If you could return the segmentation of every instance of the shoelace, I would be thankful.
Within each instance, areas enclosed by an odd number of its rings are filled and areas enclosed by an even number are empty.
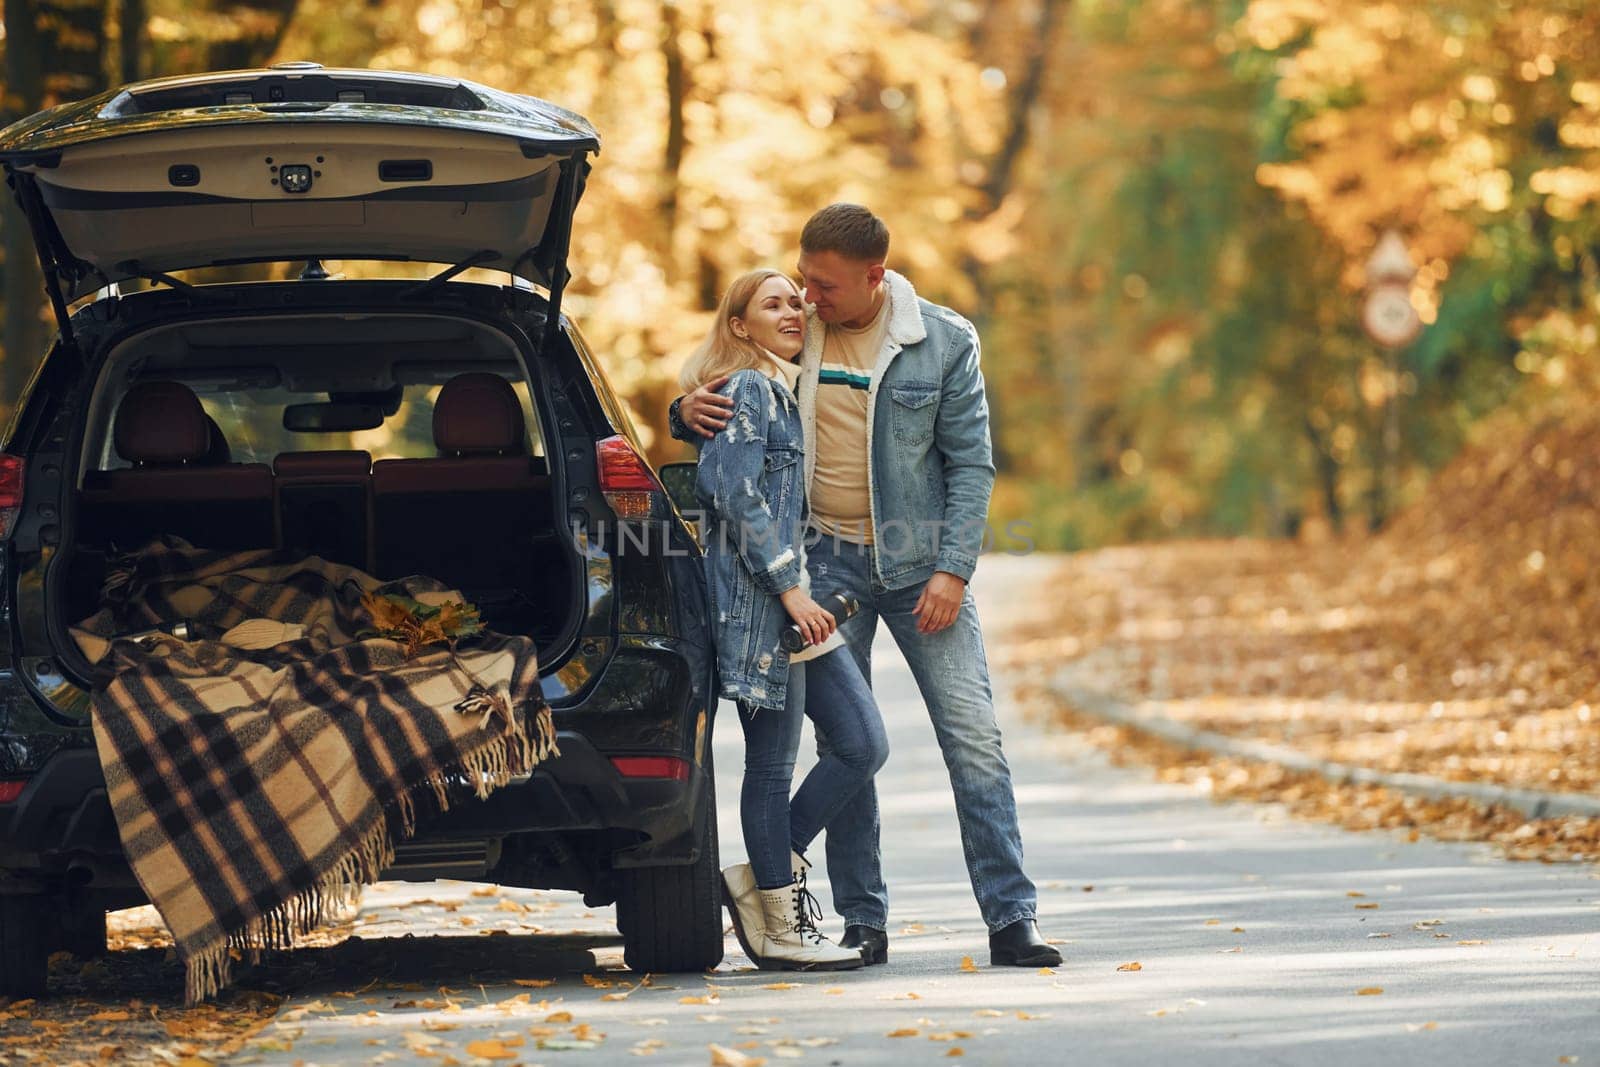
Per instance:
[[[803,874],[793,884],[793,893],[795,909],[794,930],[804,939],[817,945],[827,940],[816,924],[823,918],[819,902],[807,888]]]

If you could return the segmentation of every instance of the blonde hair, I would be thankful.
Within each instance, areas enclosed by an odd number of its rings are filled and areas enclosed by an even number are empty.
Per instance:
[[[749,305],[762,285],[773,277],[789,279],[783,272],[773,269],[763,268],[748,272],[733,281],[722,297],[707,335],[686,361],[680,373],[679,385],[687,393],[708,382],[743,369],[761,369],[768,359],[763,349],[750,339],[737,337],[732,328],[732,320],[746,315]]]

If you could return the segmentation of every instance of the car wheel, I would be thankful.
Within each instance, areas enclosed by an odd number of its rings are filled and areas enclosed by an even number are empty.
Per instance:
[[[50,946],[47,933],[53,926],[46,908],[46,898],[37,896],[0,895],[0,995],[11,997],[36,997],[45,994]]]
[[[624,960],[631,970],[642,973],[698,972],[714,968],[723,958],[724,947],[716,807],[713,769],[709,757],[705,765],[705,788],[697,830],[699,858],[691,865],[627,869],[618,872],[617,918],[624,941]]]

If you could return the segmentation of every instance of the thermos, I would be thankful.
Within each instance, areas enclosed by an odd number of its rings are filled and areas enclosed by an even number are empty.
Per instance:
[[[828,610],[838,626],[859,612],[859,603],[855,598],[836,593],[818,603]],[[808,646],[798,624],[792,623],[781,632],[780,643],[783,650],[790,653],[799,652]]]

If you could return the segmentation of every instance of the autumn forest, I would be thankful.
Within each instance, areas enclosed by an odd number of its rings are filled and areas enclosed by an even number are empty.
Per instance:
[[[3,108],[10,119],[137,78],[295,59],[451,74],[555,100],[592,118],[605,145],[577,221],[570,302],[659,461],[682,456],[663,428],[676,371],[726,280],[753,264],[792,267],[798,225],[818,204],[848,199],[874,206],[893,226],[891,260],[929,296],[969,314],[982,331],[1000,477],[993,518],[1028,521],[1044,548],[1215,535],[1284,536],[1375,528],[1419,495],[1494,411],[1580,404],[1592,391],[1600,290],[1593,202],[1600,198],[1600,11],[1579,0],[1388,2],[1377,0],[912,0],[891,4],[724,4],[709,0],[257,0],[7,0]],[[51,329],[26,231],[7,204],[4,229],[4,396],[15,396]],[[1400,315],[1416,315],[1417,334],[1386,348],[1363,326],[1370,258],[1385,233],[1406,249]]]

